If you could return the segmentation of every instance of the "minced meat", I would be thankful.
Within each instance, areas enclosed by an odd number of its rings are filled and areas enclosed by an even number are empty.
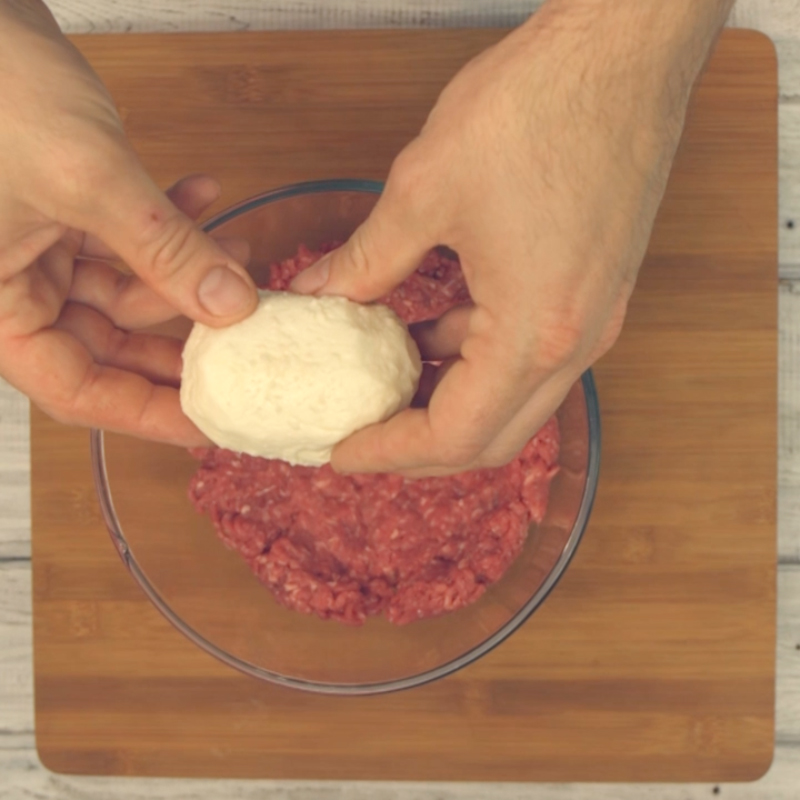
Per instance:
[[[201,463],[190,483],[189,495],[197,510],[209,515],[222,541],[246,559],[254,573],[284,607],[357,626],[373,615],[384,614],[393,623],[401,624],[455,610],[477,600],[490,585],[499,579],[522,550],[531,523],[540,523],[546,511],[550,484],[557,471],[560,432],[554,417],[527,443],[518,457],[504,467],[413,481],[394,475],[338,475],[327,465],[320,468],[292,466],[285,462],[252,457],[217,448],[200,448],[192,451]],[[469,294],[457,259],[433,250],[415,273],[383,300],[408,323],[435,318],[454,306],[469,301]],[[286,290],[293,277],[323,254],[301,247],[296,256],[272,266],[268,288]]]

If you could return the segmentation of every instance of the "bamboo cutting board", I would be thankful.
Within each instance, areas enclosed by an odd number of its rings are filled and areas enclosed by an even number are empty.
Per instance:
[[[684,140],[621,340],[596,369],[604,427],[601,483],[588,532],[566,576],[538,613],[507,642],[461,673],[422,688],[378,698],[331,698],[280,689],[241,675],[197,650],[158,615],[126,572],[104,530],[92,487],[86,432],[59,426],[34,411],[32,422],[35,687],[37,744],[44,765],[57,772],[173,776],[443,780],[532,780],[699,781],[756,779],[769,767],[773,750],[776,540],[776,194],[776,63],[771,43],[753,32],[726,32],[696,97]],[[442,85],[462,63],[500,36],[496,31],[367,32],[93,37],[75,39],[119,102],[131,138],[154,176],[165,185],[186,172],[209,171],[224,182],[222,205],[285,182],[323,177],[384,177],[393,156],[419,127]]]

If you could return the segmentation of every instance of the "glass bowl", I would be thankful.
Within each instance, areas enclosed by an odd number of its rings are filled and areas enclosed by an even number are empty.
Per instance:
[[[572,389],[558,412],[562,439],[560,471],[552,483],[547,515],[540,525],[532,526],[523,551],[506,574],[473,605],[438,617],[396,627],[382,618],[372,618],[358,629],[304,615],[281,607],[251,573],[246,561],[223,546],[207,517],[196,513],[186,491],[198,462],[182,449],[97,430],[91,431],[91,450],[96,488],[104,518],[122,559],[147,596],[172,624],[202,649],[247,674],[288,687],[333,694],[362,695],[408,688],[445,676],[478,659],[514,632],[543,602],[569,564],[587,524],[598,479],[600,448],[600,419],[595,386],[589,371]],[[344,241],[369,213],[382,189],[380,182],[341,180],[294,185],[260,195],[228,209],[203,226],[217,235],[244,237],[252,248],[251,272],[258,283],[266,281],[270,263],[294,255],[300,242],[314,248],[328,241]],[[182,319],[170,332],[185,335],[191,323]]]

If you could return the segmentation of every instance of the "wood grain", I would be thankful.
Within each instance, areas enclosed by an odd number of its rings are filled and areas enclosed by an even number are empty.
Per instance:
[[[45,765],[58,771],[113,774],[491,780],[749,780],[762,774],[771,761],[774,711],[776,377],[776,77],[772,49],[762,37],[741,33],[726,35],[700,91],[622,340],[597,369],[604,420],[604,472],[590,531],[565,579],[540,612],[509,641],[467,671],[413,692],[361,700],[314,697],[261,684],[237,675],[198,651],[167,625],[143,599],[107,542],[91,492],[85,436],[33,415],[33,522],[37,743]],[[303,36],[295,35],[78,40],[122,106],[133,141],[153,174],[166,183],[184,172],[205,169],[224,179],[227,202],[274,184],[342,174],[380,177],[456,66],[497,36],[495,32],[386,33]]]
[[[27,403],[0,378],[0,445],[2,452],[0,463],[0,539],[0,561],[4,558],[26,558],[30,556],[30,483],[29,460],[29,424]]]
[[[294,29],[404,27],[412,28],[485,26],[507,26],[519,24],[542,4],[542,0],[438,0],[431,2],[416,0],[184,0],[179,5],[166,0],[116,0],[112,5],[105,0],[49,0],[48,4],[65,32],[73,34],[90,33],[225,31]],[[760,30],[776,40],[796,38],[800,23],[795,2],[784,0],[737,0],[729,19],[730,26]]]
[[[224,797],[234,800],[296,800],[307,797],[316,800],[486,800],[520,800],[534,797],[538,800],[579,800],[584,797],[593,800],[706,800],[712,792],[708,784],[538,784],[530,787],[484,783],[434,784],[316,782],[240,781],[173,780],[67,777],[44,770],[37,756],[33,732],[33,690],[30,659],[31,645],[30,572],[28,564],[16,561],[0,571],[0,639],[5,645],[0,651],[0,800],[17,800],[21,798],[91,800],[113,797],[117,800],[139,800],[156,797],[160,800],[201,800]],[[779,574],[776,748],[775,760],[767,775],[755,784],[723,784],[722,796],[750,800],[795,800],[798,768],[797,745],[800,740],[800,652],[795,648],[800,641],[800,568],[786,565]]]
[[[541,0],[437,0],[430,2],[415,0],[227,0],[183,0],[178,4],[165,0],[117,0],[112,4],[99,0],[49,0],[48,4],[65,31],[71,33],[91,33],[272,30],[425,27],[513,26],[521,23],[541,4]]]
[[[202,800],[223,794],[232,798],[268,798],[295,800],[301,793],[322,800],[377,800],[476,800],[480,798],[593,798],[646,798],[654,800],[699,800],[710,795],[711,787],[704,784],[663,785],[577,784],[511,788],[506,791],[498,784],[424,785],[341,783],[282,783],[267,781],[239,781],[231,782],[76,778],[57,776],[43,769],[35,755],[32,731],[32,693],[26,694],[25,737],[0,737],[0,799],[13,800],[23,797],[92,799],[113,796],[122,800],[150,797]],[[119,0],[110,5],[106,0],[50,0],[63,26],[73,33],[100,30],[121,32],[133,28],[143,31],[195,29],[212,30],[284,26],[299,27],[319,24],[318,10],[336,8],[346,11],[360,23],[372,25],[379,14],[381,24],[396,24],[396,16],[406,8],[417,14],[410,24],[429,25],[428,5],[414,0],[240,0],[187,0],[179,4],[165,0]],[[785,501],[786,492],[796,490],[798,444],[793,423],[797,415],[792,398],[796,395],[800,309],[796,306],[797,290],[787,283],[781,296],[780,402],[781,412],[781,502],[779,508],[782,560],[797,558],[800,529],[800,502]],[[759,28],[773,36],[779,52],[782,96],[787,103],[800,96],[800,17],[794,4],[779,0],[738,0],[731,18],[734,25]],[[772,769],[757,784],[722,785],[723,796],[751,800],[795,799],[800,772],[797,747],[781,736],[779,715],[779,745]],[[27,403],[3,385],[0,394],[6,402],[0,422],[0,442],[24,441],[24,451],[4,452],[5,477],[28,475]],[[3,512],[0,528],[4,556],[22,560],[29,551],[30,526],[26,490],[9,495],[0,484]],[[785,116],[787,104],[782,105],[780,178],[787,187],[800,183],[800,173],[793,178],[797,149],[797,119]],[[800,225],[791,230],[782,224],[780,246],[782,276],[798,275],[796,252],[800,241]],[[0,606],[29,620],[29,588],[0,581],[0,590],[13,588],[0,596]],[[498,9],[525,4],[523,0],[451,0],[449,10],[459,3],[477,11],[476,23],[490,23]],[[10,662],[18,675],[30,671],[30,652],[21,647],[0,670],[0,689],[4,688]],[[778,691],[779,707],[787,718],[800,722],[800,707],[786,699],[786,681]],[[788,645],[779,652],[779,667],[800,660],[800,652]],[[17,704],[10,705],[0,696],[0,729],[6,731],[8,712],[17,710]],[[781,596],[779,612],[792,597],[800,599],[799,583]],[[0,644],[23,625],[9,629],[0,619]],[[23,526],[6,524],[5,515],[10,509]],[[800,643],[800,626],[787,620],[795,635]],[[789,574],[793,566],[781,566],[782,577]],[[28,564],[17,560],[17,568],[27,570]]]
[[[44,770],[36,757],[32,734],[16,734],[0,740],[0,800],[65,800],[201,800],[374,800],[557,800],[713,800],[719,793],[724,800],[797,800],[797,747],[777,746],[773,766],[767,775],[756,783],[725,784],[714,786],[707,783],[570,783],[538,783],[534,784],[449,782],[445,783],[414,783],[391,781],[319,781],[225,780],[95,777],[63,776]]]

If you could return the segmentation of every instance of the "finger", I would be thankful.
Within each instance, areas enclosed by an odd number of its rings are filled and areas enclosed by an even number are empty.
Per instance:
[[[219,182],[209,175],[201,174],[193,174],[180,179],[166,191],[166,195],[179,210],[192,220],[197,220],[204,211],[219,199],[222,190]]]
[[[416,392],[410,404],[412,408],[426,408],[429,404],[435,390],[448,371],[457,363],[458,358],[451,358],[443,362],[435,364],[430,362],[423,362],[422,371]]]
[[[545,379],[544,375],[528,375],[524,379],[516,365],[505,363],[501,351],[475,360],[459,359],[449,369],[437,387],[427,409],[407,409],[385,422],[362,429],[340,443],[333,451],[332,467],[340,472],[399,472],[419,470],[458,472],[468,468],[520,410],[537,385]]]
[[[66,226],[58,223],[44,223],[27,231],[5,247],[0,252],[0,280],[6,280],[20,272],[29,266],[43,253],[60,239],[66,231]]]
[[[422,370],[418,384],[417,390],[410,404],[411,408],[425,408],[429,403],[436,384],[436,377],[437,369],[436,365],[429,363],[423,363]]]
[[[245,266],[250,263],[251,255],[251,248],[249,242],[241,237],[217,237],[212,235],[212,237],[219,247],[238,263]]]
[[[0,367],[5,377],[47,413],[63,423],[96,427],[187,447],[211,445],[209,441],[182,412],[178,389],[155,385],[140,375],[115,368],[96,364],[87,350],[67,332],[48,328],[31,336],[16,340],[2,351]]]
[[[398,188],[398,180],[394,175],[390,175],[383,193],[366,221],[359,226],[345,244],[333,251],[299,274],[292,282],[291,289],[302,294],[342,295],[359,302],[368,302],[383,296],[400,283],[417,268],[427,252],[438,243],[420,222],[413,198]]]
[[[120,144],[114,151],[105,154],[102,167],[97,170],[91,192],[83,189],[78,201],[66,210],[68,224],[98,237],[147,284],[184,315],[214,327],[228,325],[249,315],[258,303],[255,286],[243,266],[237,263],[207,235],[199,230],[155,185],[132,154]]]
[[[221,193],[221,188],[218,182],[210,176],[201,174],[196,174],[182,178],[164,192],[175,207],[192,220],[198,219],[202,213],[218,199]],[[86,235],[80,255],[86,258],[113,260],[118,258],[117,254],[102,241],[93,235]]]
[[[72,231],[67,231],[53,246],[48,249],[28,267],[0,284],[0,339],[4,343],[0,347],[0,356],[8,345],[7,340],[28,336],[41,328],[51,326],[57,319],[70,287],[75,253],[80,243],[80,237]]]
[[[124,273],[110,264],[99,261],[78,261],[75,266],[69,294],[69,300],[92,307],[106,316],[119,328],[134,330],[152,326],[168,321],[179,315],[178,310],[137,276]],[[240,263],[248,263],[250,256],[250,247],[243,239],[219,239],[219,245]]]
[[[527,443],[545,424],[558,409],[574,383],[579,378],[580,370],[575,371],[569,370],[554,376],[540,387],[521,410],[484,450],[477,462],[480,468],[503,466],[517,456]]]
[[[182,341],[168,337],[123,331],[116,327],[103,315],[89,307],[74,303],[66,303],[54,327],[70,334],[84,346],[96,363],[136,373],[157,384],[179,387],[182,365]]]
[[[116,327],[131,330],[147,327],[172,319],[180,313],[170,303],[135,275],[125,274],[110,264],[99,261],[78,261],[75,266],[69,294],[69,300],[92,308],[106,316]]]
[[[403,477],[414,479],[445,476],[460,471],[502,467],[517,457],[526,445],[557,411],[575,381],[572,377],[573,372],[558,374],[545,382],[515,416],[494,438],[474,460],[458,469],[450,467],[425,467],[402,471]]]
[[[467,335],[473,306],[456,306],[437,319],[419,323],[409,326],[410,333],[416,342],[424,360],[439,361],[450,358],[459,354],[463,343]]]

